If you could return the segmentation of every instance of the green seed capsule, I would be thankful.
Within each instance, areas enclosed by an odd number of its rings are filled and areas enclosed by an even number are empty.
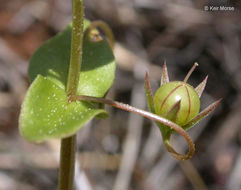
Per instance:
[[[181,126],[185,125],[186,124],[192,119],[196,116],[197,116],[200,110],[200,100],[198,95],[194,88],[190,85],[184,82],[174,81],[175,82],[170,82],[160,87],[156,92],[154,96],[154,107],[156,114],[164,117],[172,121]]]

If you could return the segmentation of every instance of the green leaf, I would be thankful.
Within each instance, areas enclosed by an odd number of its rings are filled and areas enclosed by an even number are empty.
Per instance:
[[[97,109],[93,104],[86,102],[81,102],[79,101],[68,103],[66,93],[63,89],[58,86],[53,82],[47,78],[40,75],[38,75],[34,82],[31,85],[28,91],[22,107],[19,123],[20,123],[20,132],[24,138],[30,141],[35,141],[40,142],[47,139],[52,138],[57,138],[66,137],[74,134],[87,122],[95,116],[99,114],[106,114],[105,110],[101,109]]]
[[[70,23],[65,30],[46,42],[35,52],[30,61],[29,72],[28,71],[30,82],[32,83],[28,91],[21,110],[19,122],[21,134],[25,139],[38,142],[53,138],[63,138],[74,134],[88,121],[97,116],[102,118],[108,114],[103,109],[97,108],[91,103],[75,102],[69,103],[67,102],[66,89],[70,56],[71,38],[72,26]],[[83,46],[83,62],[81,68],[79,84],[77,93],[80,95],[86,95],[98,97],[102,97],[107,93],[113,82],[115,74],[115,63],[112,51],[107,42],[103,40],[96,41],[92,41],[89,35],[84,41]],[[85,21],[84,29],[89,25],[88,21]]]
[[[113,83],[115,72],[115,63],[113,54],[111,49],[108,44],[105,40],[101,40],[97,42],[93,41],[89,37],[84,40],[83,47],[83,64],[82,62],[78,91],[78,95],[86,95],[98,97],[103,97]],[[70,23],[63,32],[61,32],[46,42],[35,52],[30,61],[30,62],[28,75],[31,83],[37,76],[39,74],[48,78],[65,90],[66,88],[68,72],[70,58],[71,36],[72,26]],[[90,22],[85,21],[85,27],[86,29]]]

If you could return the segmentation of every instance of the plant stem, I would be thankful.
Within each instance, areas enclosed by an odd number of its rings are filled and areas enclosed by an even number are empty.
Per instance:
[[[82,60],[82,53],[83,33],[83,0],[73,0],[73,21],[72,26],[73,24],[72,31],[71,51],[69,70],[67,85],[67,93],[69,96],[74,95],[76,95],[78,85],[79,81],[79,74],[81,66]]]
[[[73,0],[73,6],[72,17],[73,15],[72,24],[72,31],[71,50],[69,70],[67,84],[67,92],[68,98],[72,95],[76,95],[79,81],[79,76],[82,60],[82,55],[83,33],[83,24],[84,20],[83,5],[83,0]],[[59,177],[58,190],[73,190],[74,174],[75,161],[76,141],[76,135],[65,138],[61,140],[60,161]],[[69,103],[71,101],[69,98]]]
[[[186,160],[191,158],[195,151],[195,147],[190,137],[186,131],[182,128],[176,124],[169,120],[152,113],[142,110],[120,102],[114,101],[108,99],[93,97],[76,95],[78,96],[72,96],[71,99],[74,100],[91,101],[93,102],[106,104],[112,106],[116,108],[135,113],[147,118],[165,125],[166,126],[174,130],[184,137],[187,142],[189,146],[189,152],[183,155],[178,153],[174,150],[170,144],[169,140],[165,139],[164,140],[164,144],[166,148],[171,154],[174,157],[179,160]]]
[[[60,162],[59,179],[58,189],[61,190],[72,190],[73,188],[74,173],[75,161],[76,140],[76,135],[73,135],[73,136],[65,138],[61,140]]]

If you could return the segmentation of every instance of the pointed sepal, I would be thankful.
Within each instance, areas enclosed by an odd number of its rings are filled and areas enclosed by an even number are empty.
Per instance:
[[[183,129],[186,130],[190,129],[191,127],[197,123],[202,119],[208,116],[218,105],[221,101],[223,99],[220,99],[210,105],[201,112],[187,124],[183,126]]]
[[[166,64],[166,62],[165,60],[162,68],[161,82],[161,86],[166,84],[169,83],[169,79],[168,72]]]
[[[208,78],[208,76],[205,77],[205,78],[195,89],[198,94],[199,98],[200,98],[205,88]]]
[[[174,104],[168,112],[165,112],[167,113],[163,116],[166,118],[174,122],[176,122],[180,108],[181,104],[181,100],[180,100]]]
[[[145,79],[145,91],[146,97],[150,111],[153,113],[155,113],[154,104],[152,92],[150,84],[148,72],[146,72]]]

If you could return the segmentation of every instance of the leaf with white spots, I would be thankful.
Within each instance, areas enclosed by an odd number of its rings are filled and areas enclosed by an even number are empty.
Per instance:
[[[66,92],[52,81],[45,77],[38,75],[37,77],[31,85],[27,93],[26,97],[22,106],[19,122],[20,126],[20,131],[23,137],[27,140],[31,141],[40,142],[46,140],[50,138],[60,138],[69,136],[75,134],[84,124],[97,115],[102,114],[106,114],[105,110],[101,109],[98,109],[91,103],[79,101],[70,103],[69,104],[67,100]]]
[[[70,24],[61,32],[54,37],[47,41],[35,52],[30,61],[28,75],[31,83],[32,83],[28,91],[22,107],[19,121],[20,131],[25,139],[38,142],[52,138],[63,138],[75,134],[84,124],[95,116],[99,116],[100,117],[108,114],[102,109],[98,109],[91,103],[77,102],[67,103],[66,88],[70,58],[71,40],[72,25]],[[83,42],[83,61],[81,68],[77,95],[86,95],[98,97],[102,97],[107,93],[113,82],[115,74],[115,67],[116,67],[113,53],[108,43],[100,38],[97,40],[93,40],[89,34]],[[86,29],[90,22],[86,21],[84,23],[84,28]]]

